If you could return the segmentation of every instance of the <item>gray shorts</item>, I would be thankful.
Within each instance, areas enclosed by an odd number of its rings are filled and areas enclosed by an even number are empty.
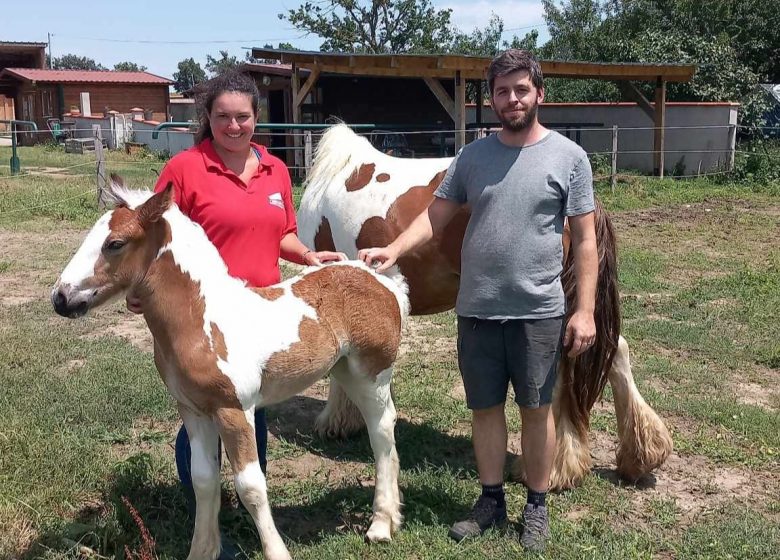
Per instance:
[[[458,360],[469,409],[487,409],[505,402],[510,380],[515,393],[515,400],[521,408],[535,408],[551,404],[561,352],[564,317],[544,319],[488,320],[458,316]]]

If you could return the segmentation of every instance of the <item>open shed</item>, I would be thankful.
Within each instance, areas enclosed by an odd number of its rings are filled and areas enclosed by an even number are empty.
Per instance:
[[[253,48],[252,53],[253,58],[277,60],[291,66],[291,84],[292,94],[291,107],[293,123],[301,123],[301,106],[322,75],[373,76],[421,79],[435,96],[453,122],[456,148],[464,144],[466,135],[466,83],[472,80],[480,93],[491,58],[460,55],[436,55],[328,53],[308,51],[293,51],[263,48]],[[544,77],[588,78],[615,81],[627,95],[635,100],[652,121],[654,128],[654,171],[662,176],[664,167],[664,133],[666,118],[666,86],[668,82],[685,82],[691,79],[696,69],[695,65],[578,62],[541,60]],[[655,96],[651,103],[632,82],[649,81],[655,83]],[[481,122],[481,108],[477,115],[477,123]]]

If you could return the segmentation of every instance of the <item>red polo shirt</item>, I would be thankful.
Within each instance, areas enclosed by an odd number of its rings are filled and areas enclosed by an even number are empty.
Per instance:
[[[264,146],[251,144],[259,156],[259,167],[247,184],[224,165],[214,148],[211,140],[207,139],[195,146],[174,156],[165,166],[155,186],[156,193],[165,188],[169,182],[173,183],[175,201],[183,213],[201,225],[227,265],[230,275],[245,280],[251,286],[263,287],[280,281],[279,259],[281,238],[290,233],[298,233],[292,197],[291,179],[286,165],[279,159],[269,154]]]

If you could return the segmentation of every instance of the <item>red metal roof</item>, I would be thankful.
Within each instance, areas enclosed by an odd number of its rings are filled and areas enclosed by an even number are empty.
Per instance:
[[[86,83],[168,85],[173,84],[171,80],[146,72],[96,71],[72,70],[55,70],[20,68],[7,68],[0,72],[0,77],[12,76],[27,81],[32,81],[44,83]]]

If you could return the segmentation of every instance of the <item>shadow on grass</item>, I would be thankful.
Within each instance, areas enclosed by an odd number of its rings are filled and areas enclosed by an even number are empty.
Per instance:
[[[311,453],[337,461],[355,461],[373,463],[373,457],[368,436],[365,429],[346,439],[331,439],[321,438],[313,432],[314,420],[324,406],[324,402],[318,399],[304,396],[296,396],[283,403],[269,408],[267,413],[269,430],[273,435],[303,448]],[[425,424],[416,424],[400,418],[396,423],[395,431],[396,443],[401,468],[405,470],[425,465],[447,466],[455,470],[461,469],[469,471],[476,476],[471,440],[469,437],[449,435]]]
[[[44,530],[23,557],[38,558],[47,549],[78,555],[78,547],[83,544],[103,556],[123,558],[125,545],[132,551],[140,551],[143,543],[141,530],[122,501],[126,496],[155,541],[155,552],[160,559],[187,557],[192,531],[192,522],[187,513],[186,502],[180,485],[161,480],[150,456],[144,453],[133,456],[117,465],[109,484],[98,504],[85,507],[69,522],[55,521]],[[441,475],[449,479],[463,476],[476,480],[470,438],[449,435],[427,426],[400,420],[396,426],[396,438],[401,467],[408,474],[402,487],[404,506],[403,512],[407,521],[428,525],[450,524],[466,513],[468,504],[436,483]],[[286,539],[300,545],[312,544],[335,534],[365,534],[371,519],[374,488],[346,479],[334,488],[327,488],[309,500],[307,496],[273,495],[273,472],[271,472],[271,503],[292,502],[292,505],[272,505],[276,525]],[[269,412],[269,426],[272,433],[315,454],[338,461],[365,462],[373,467],[374,460],[366,430],[347,440],[324,440],[310,434],[314,418],[323,405],[321,401],[306,397],[296,397]],[[223,491],[220,525],[225,535],[250,557],[260,552],[260,543],[254,524],[244,509],[235,507],[235,498]]]

